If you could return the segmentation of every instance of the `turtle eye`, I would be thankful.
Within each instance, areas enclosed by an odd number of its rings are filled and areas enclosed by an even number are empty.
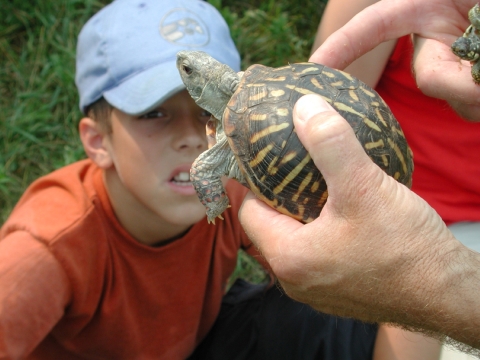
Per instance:
[[[185,65],[183,65],[182,68],[184,72],[188,75],[189,75],[193,72],[192,68],[189,67]]]

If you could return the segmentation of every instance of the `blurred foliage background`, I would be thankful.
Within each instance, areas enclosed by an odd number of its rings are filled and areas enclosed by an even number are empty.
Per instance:
[[[53,170],[85,157],[78,135],[77,126],[81,114],[78,108],[78,98],[74,82],[76,38],[83,24],[96,12],[111,1],[91,0],[67,0],[59,2],[48,0],[11,0],[3,1],[0,21],[0,225],[3,223],[25,188],[36,178]],[[209,0],[219,10],[229,25],[234,40],[242,56],[242,69],[254,63],[259,63],[270,66],[279,66],[308,59],[317,27],[327,0],[297,2],[289,0],[255,0],[251,1],[235,0]],[[259,272],[246,256],[240,256],[238,270],[250,273]]]

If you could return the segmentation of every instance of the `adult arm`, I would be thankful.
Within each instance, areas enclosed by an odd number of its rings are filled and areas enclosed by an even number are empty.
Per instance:
[[[26,232],[17,231],[0,241],[0,359],[14,359],[26,357],[46,336],[62,316],[69,297],[69,289],[66,275],[58,262],[43,244],[35,240]]]
[[[259,247],[288,295],[298,300],[309,304],[320,311],[367,321],[398,324],[409,329],[420,329],[429,334],[445,335],[476,348],[480,348],[480,254],[471,251],[455,239],[436,212],[422,199],[387,175],[370,160],[357,140],[350,125],[318,95],[306,95],[297,102],[294,112],[295,127],[299,137],[326,179],[329,195],[326,205],[316,220],[306,225],[279,213],[251,195],[247,196],[240,213],[240,219],[251,240]]]
[[[356,1],[344,0],[329,0],[327,4],[317,31],[312,51],[313,52],[333,33],[344,25],[359,12],[365,8],[377,2],[379,0],[360,0]],[[378,45],[373,49],[357,59],[343,69],[358,78],[373,88],[377,85],[396,43],[396,39]]]
[[[321,63],[334,68],[343,69],[356,59],[383,42],[409,34],[415,34],[415,45],[414,68],[417,84],[426,95],[446,100],[462,116],[474,121],[480,121],[480,87],[473,82],[471,75],[471,64],[458,58],[452,53],[450,46],[465,30],[470,25],[467,15],[469,10],[478,1],[472,0],[382,0],[368,7],[357,15],[343,27],[331,35],[310,57],[310,61]]]

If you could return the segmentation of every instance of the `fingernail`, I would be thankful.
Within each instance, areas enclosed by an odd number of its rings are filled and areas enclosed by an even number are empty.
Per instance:
[[[304,122],[308,120],[315,115],[326,111],[330,111],[334,109],[320,96],[315,94],[309,94],[303,96],[299,99],[295,105],[294,111],[297,119]]]

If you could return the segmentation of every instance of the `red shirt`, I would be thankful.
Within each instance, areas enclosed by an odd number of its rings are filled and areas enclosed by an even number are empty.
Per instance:
[[[205,219],[193,226],[185,236],[167,245],[155,248],[138,243],[117,221],[104,188],[101,170],[86,159],[68,166],[39,179],[28,188],[0,232],[0,358],[22,356],[34,350],[29,358],[56,359],[77,359],[81,356],[110,359],[185,359],[207,334],[218,314],[227,281],[236,265],[237,251],[242,247],[256,253],[237,220],[237,213],[246,192],[245,188],[232,181],[227,186],[232,207],[224,213],[225,221],[217,221],[217,225],[208,225]]]
[[[414,156],[413,185],[411,189],[428,202],[440,215],[447,224],[463,221],[480,221],[480,123],[471,123],[459,117],[445,101],[426,96],[417,87],[411,69],[413,49],[409,36],[400,38],[379,82],[376,89],[389,106],[401,125]]]

